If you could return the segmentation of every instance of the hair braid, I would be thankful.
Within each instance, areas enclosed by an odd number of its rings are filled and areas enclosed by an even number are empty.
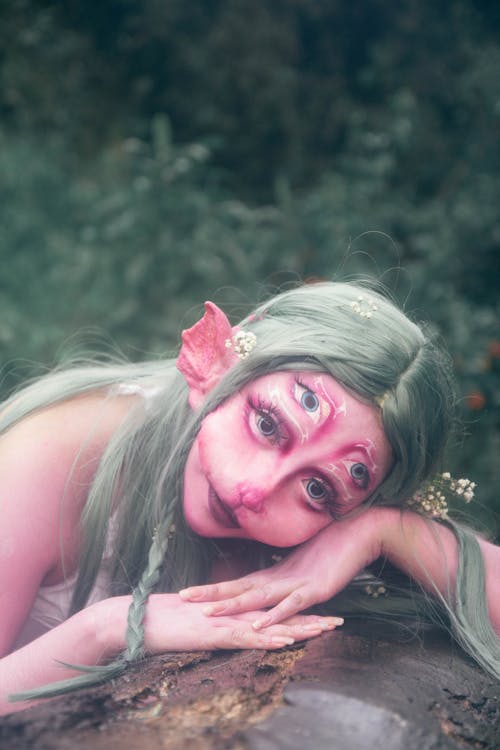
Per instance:
[[[65,694],[69,691],[79,688],[93,687],[121,675],[126,669],[128,664],[143,657],[144,649],[144,633],[143,620],[148,597],[158,582],[162,563],[168,547],[170,518],[155,529],[148,557],[148,564],[138,584],[132,592],[132,602],[129,609],[127,623],[126,640],[127,648],[119,657],[108,665],[100,666],[88,666],[63,663],[67,667],[77,670],[82,673],[78,676],[9,696],[10,700],[29,700],[53,697]]]
[[[148,563],[137,585],[132,592],[132,602],[129,608],[127,624],[126,641],[127,647],[123,657],[126,662],[138,661],[144,655],[144,629],[143,622],[147,600],[160,578],[160,571],[167,551],[169,540],[169,529],[171,516],[165,522],[155,529],[148,556]]]

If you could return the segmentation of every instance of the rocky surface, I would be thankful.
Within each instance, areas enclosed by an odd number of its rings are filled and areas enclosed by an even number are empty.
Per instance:
[[[186,654],[169,654],[148,659],[111,684],[47,702],[4,718],[0,726],[0,748],[8,750],[31,748],[39,750],[161,750],[179,749],[272,750],[276,749],[355,750],[366,747],[372,750],[455,750],[469,748],[492,750],[500,747],[500,686],[463,657],[442,633],[431,629],[417,632],[412,628],[351,621],[341,629],[305,644],[274,652],[251,651]]]

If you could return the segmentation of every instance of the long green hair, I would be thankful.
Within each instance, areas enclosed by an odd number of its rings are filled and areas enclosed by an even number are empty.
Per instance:
[[[197,537],[185,523],[182,511],[183,476],[186,459],[204,417],[248,382],[275,370],[315,370],[329,373],[360,400],[380,407],[384,428],[395,458],[391,471],[367,503],[400,506],[439,468],[453,420],[454,394],[451,364],[432,331],[414,323],[384,296],[357,284],[330,282],[303,286],[277,295],[254,310],[240,325],[257,337],[257,345],[249,357],[238,362],[208,395],[199,412],[189,410],[187,386],[172,360],[151,363],[80,367],[53,373],[13,396],[5,411],[3,431],[29,413],[85,392],[100,391],[115,399],[119,384],[136,385],[155,395],[136,407],[109,442],[89,491],[82,522],[83,543],[71,612],[84,607],[100,567],[111,514],[117,508],[118,529],[112,560],[112,594],[132,592],[126,652],[110,666],[87,668],[82,676],[21,695],[25,698],[54,695],[81,685],[91,685],[120,673],[127,663],[141,657],[143,650],[142,620],[148,596],[154,590],[175,591],[184,586],[202,582],[209,572],[213,548],[212,541]],[[500,658],[498,640],[489,626],[484,596],[484,572],[479,548],[473,535],[453,526],[460,543],[461,559],[470,561],[459,569],[453,606],[444,602],[454,631],[464,647],[486,668],[500,677]],[[484,616],[478,637],[477,612]]]

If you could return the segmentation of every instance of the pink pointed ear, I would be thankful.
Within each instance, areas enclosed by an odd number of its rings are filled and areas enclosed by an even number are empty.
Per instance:
[[[199,407],[209,391],[216,386],[228,370],[232,368],[238,359],[232,348],[227,347],[226,342],[233,336],[233,330],[227,316],[213,303],[208,300],[205,304],[205,314],[196,324],[182,333],[182,343],[177,362],[177,368],[183,375],[189,388],[189,403],[193,409]]]

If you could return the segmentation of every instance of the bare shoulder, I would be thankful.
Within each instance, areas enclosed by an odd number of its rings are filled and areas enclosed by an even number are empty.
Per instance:
[[[79,513],[79,507],[85,500],[85,487],[91,480],[104,450],[112,435],[127,416],[137,400],[132,396],[108,398],[105,394],[96,393],[77,397],[42,410],[23,419],[0,438],[0,497],[8,496],[16,499],[15,504],[23,502],[25,511],[32,506],[38,517],[60,511],[63,495],[69,510],[74,506]]]
[[[127,416],[135,403],[135,396],[110,398],[97,393],[72,399],[45,409],[22,420],[0,438],[0,588],[3,613],[8,612],[0,629],[0,654],[6,650],[28,613],[37,590],[42,583],[55,583],[63,578],[62,556],[67,574],[76,564],[79,542],[79,520],[91,481],[103,452],[113,433]]]

